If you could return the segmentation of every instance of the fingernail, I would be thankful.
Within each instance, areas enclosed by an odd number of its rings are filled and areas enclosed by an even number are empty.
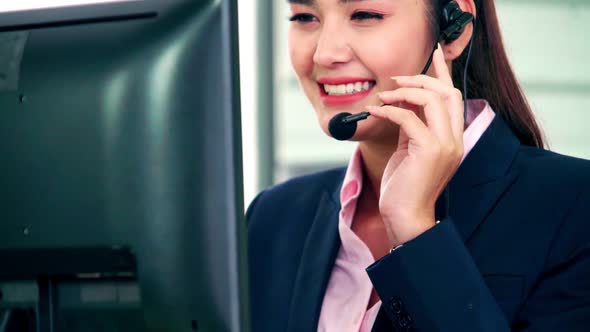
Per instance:
[[[366,110],[371,111],[378,110],[379,108],[379,107],[372,105],[366,105],[365,108]]]

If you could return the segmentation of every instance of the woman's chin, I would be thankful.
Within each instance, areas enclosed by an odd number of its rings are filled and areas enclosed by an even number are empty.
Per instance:
[[[351,140],[358,141],[384,141],[395,140],[399,132],[399,128],[395,126],[390,123],[381,121],[381,120],[373,117],[369,117],[368,119],[361,121],[357,122],[357,129],[354,136]]]

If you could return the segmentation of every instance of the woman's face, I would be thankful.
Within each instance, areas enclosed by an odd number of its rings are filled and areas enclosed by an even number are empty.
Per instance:
[[[403,75],[417,75],[423,69],[434,46],[427,19],[427,11],[424,0],[289,0],[291,8],[291,23],[289,31],[289,47],[291,62],[305,93],[315,109],[319,123],[323,131],[328,134],[328,125],[331,118],[341,112],[358,113],[364,111],[364,105],[382,105],[377,96],[378,92],[397,88],[389,77]],[[360,121],[354,140],[373,140],[394,134],[394,128],[374,118]]]

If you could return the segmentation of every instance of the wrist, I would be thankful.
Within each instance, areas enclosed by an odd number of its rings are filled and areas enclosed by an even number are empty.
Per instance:
[[[394,218],[388,217],[383,217],[383,220],[386,226],[388,233],[388,237],[389,237],[393,247],[409,242],[430,229],[437,224],[434,217],[434,212],[430,215],[423,215],[421,216],[417,215],[405,217],[398,217]]]

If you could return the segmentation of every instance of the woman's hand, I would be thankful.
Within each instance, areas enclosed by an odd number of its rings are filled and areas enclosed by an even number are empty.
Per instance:
[[[380,212],[393,245],[402,244],[413,239],[435,225],[434,214],[436,200],[457,169],[463,155],[463,132],[464,126],[462,93],[455,89],[440,45],[434,54],[433,64],[436,78],[422,75],[410,77],[400,77],[392,78],[400,85],[397,90],[382,92],[378,95],[385,105],[380,107],[368,106],[371,115],[396,124],[400,127],[398,146],[386,166],[381,182],[379,204]],[[392,106],[393,105],[413,105],[418,111]]]

